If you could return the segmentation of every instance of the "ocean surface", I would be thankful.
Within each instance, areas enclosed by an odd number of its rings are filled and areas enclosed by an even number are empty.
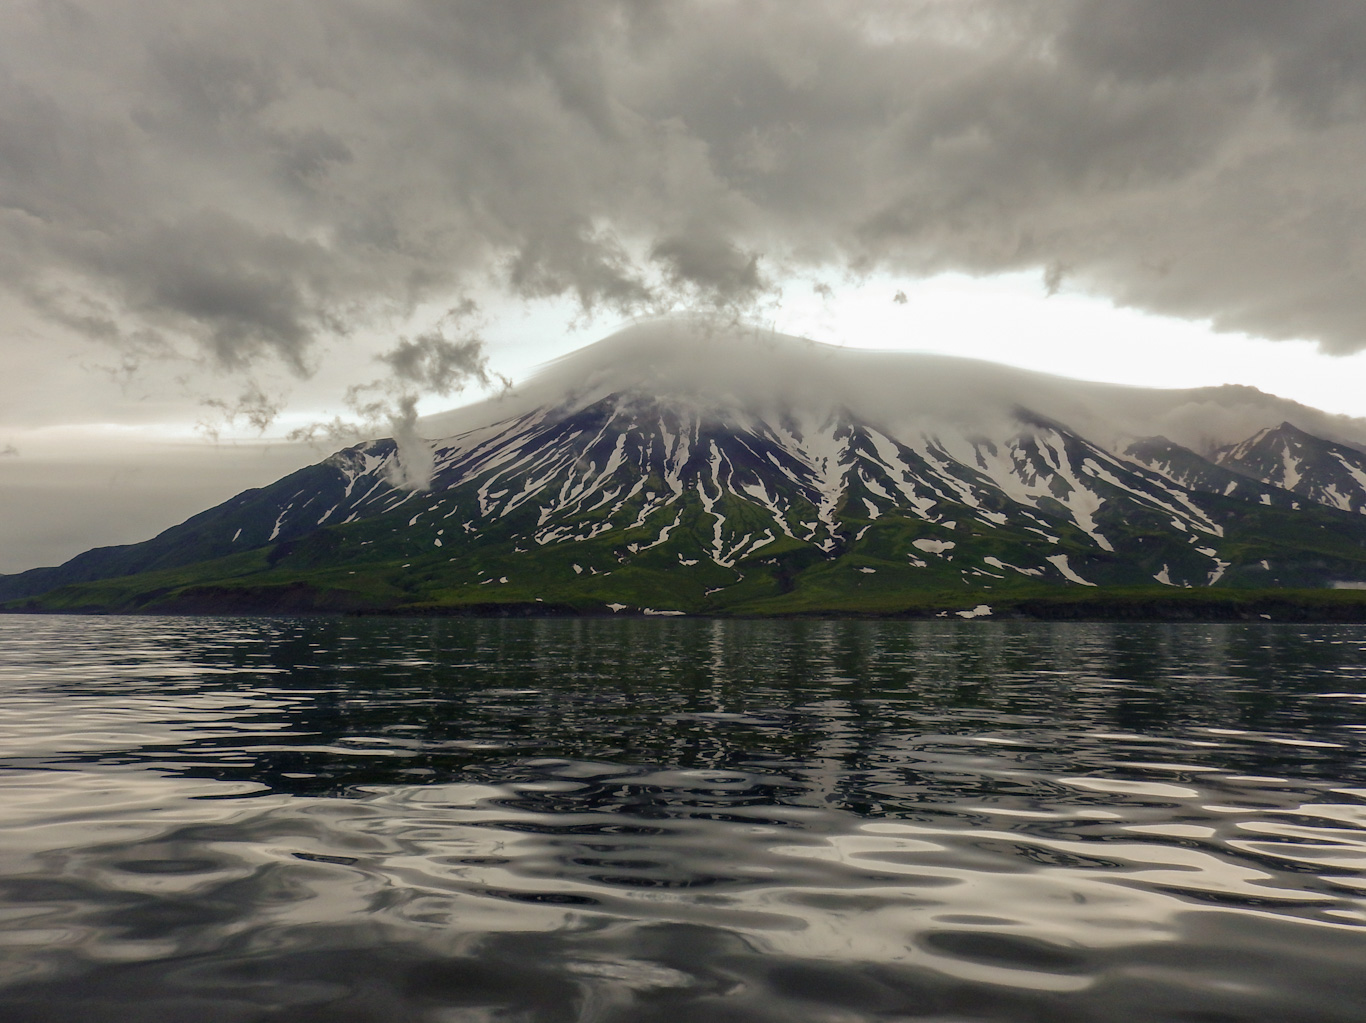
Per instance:
[[[0,616],[0,1020],[12,1023],[288,1021],[830,1021],[1366,1021],[1366,627],[658,620],[306,620]]]

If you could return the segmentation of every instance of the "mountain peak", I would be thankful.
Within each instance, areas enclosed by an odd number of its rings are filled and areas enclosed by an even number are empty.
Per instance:
[[[1020,426],[1020,408],[1062,423],[1100,445],[1118,447],[1157,432],[1184,446],[1207,454],[1240,441],[1272,422],[1303,421],[1320,435],[1366,445],[1366,422],[1334,417],[1244,386],[1154,389],[1071,379],[991,362],[937,353],[836,346],[783,334],[763,327],[700,316],[673,316],[634,323],[602,340],[559,357],[499,397],[421,420],[421,435],[439,441],[547,406],[582,408],[612,393],[673,402],[703,413],[739,408],[772,418],[792,414],[804,420],[827,419],[840,407],[889,430],[948,429],[992,435]]]
[[[1278,427],[1262,430],[1241,442],[1223,449],[1215,457],[1219,465],[1319,503],[1342,510],[1366,513],[1366,451],[1320,437],[1301,429],[1289,421],[1282,421]]]

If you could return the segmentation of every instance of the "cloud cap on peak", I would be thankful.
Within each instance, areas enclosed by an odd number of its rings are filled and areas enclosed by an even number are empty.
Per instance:
[[[778,422],[784,415],[821,423],[846,414],[892,430],[975,432],[999,438],[1028,429],[1032,416],[1058,420],[1107,448],[1158,434],[1205,454],[1289,418],[1318,435],[1366,446],[1366,420],[1331,415],[1244,385],[1162,390],[1077,380],[986,361],[939,354],[852,348],[819,343],[720,316],[668,316],[636,323],[547,364],[528,381],[494,398],[417,421],[417,431],[433,440],[483,428],[539,408],[580,409],[610,395],[649,403],[658,400],[728,417],[752,415]]]

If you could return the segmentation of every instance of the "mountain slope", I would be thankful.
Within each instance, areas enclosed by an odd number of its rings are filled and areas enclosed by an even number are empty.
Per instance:
[[[403,452],[390,440],[355,446],[262,490],[248,492],[141,545],[90,552],[62,567],[0,579],[0,599],[30,598],[22,607],[211,610],[605,608],[671,612],[766,613],[823,610],[890,611],[1011,599],[1064,590],[1366,586],[1366,517],[1249,476],[1261,431],[1219,464],[1172,440],[1135,433],[1121,446],[1129,422],[1210,436],[1210,426],[1191,419],[1209,394],[1105,388],[944,358],[842,352],[788,339],[712,334],[692,339],[686,360],[639,327],[566,360],[521,393],[445,419],[471,427],[431,443],[432,476],[426,489],[401,488]],[[1236,388],[1209,419],[1226,425],[1290,405]],[[1349,450],[1343,444],[1305,434],[1297,450]]]
[[[1217,452],[1217,461],[1222,466],[1327,506],[1366,515],[1366,453],[1343,444],[1332,442],[1308,433],[1286,421],[1275,427],[1265,429],[1244,441]]]
[[[336,454],[322,463],[299,470],[265,488],[248,490],[142,543],[92,549],[58,567],[42,568],[19,574],[0,577],[0,601],[35,595],[63,585],[151,571],[171,569],[293,540],[315,531],[319,526],[342,522],[367,500],[377,502],[396,493],[392,484],[372,471],[392,457],[396,447],[392,440],[384,440]],[[353,497],[357,479],[364,478],[364,491]]]

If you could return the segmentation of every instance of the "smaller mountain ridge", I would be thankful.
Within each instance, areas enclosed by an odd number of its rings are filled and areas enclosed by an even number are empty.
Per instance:
[[[1277,426],[1262,430],[1245,440],[1217,451],[1214,460],[1223,467],[1326,506],[1366,515],[1366,452],[1315,436],[1285,421]]]
[[[1294,510],[1300,508],[1300,502],[1293,493],[1249,474],[1237,471],[1206,459],[1190,449],[1159,436],[1146,438],[1129,445],[1125,452],[1128,457],[1160,474],[1164,477],[1193,491],[1246,500],[1281,509]]]

